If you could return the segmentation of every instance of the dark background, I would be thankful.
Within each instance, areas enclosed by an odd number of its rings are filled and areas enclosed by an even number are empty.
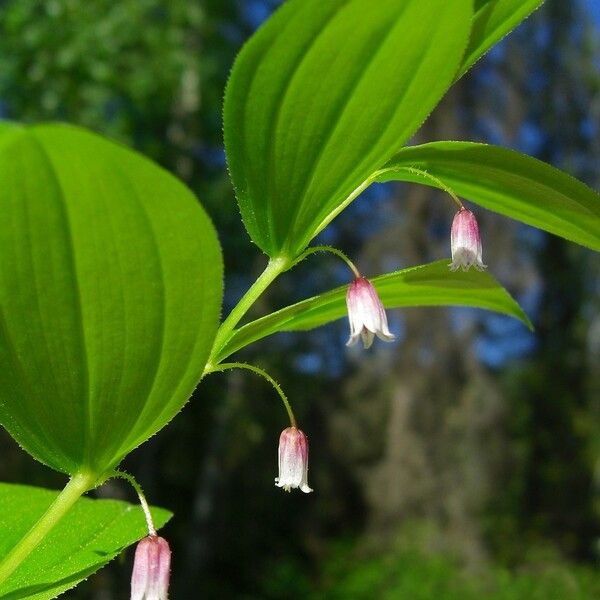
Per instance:
[[[284,493],[275,487],[277,438],[287,419],[276,395],[264,382],[245,372],[213,375],[204,381],[182,413],[166,428],[126,459],[124,467],[138,477],[152,503],[173,509],[175,517],[163,531],[174,551],[173,598],[359,598],[462,599],[599,598],[600,346],[599,260],[591,251],[477,208],[489,270],[516,296],[537,326],[534,334],[512,319],[470,309],[410,309],[390,312],[391,327],[400,340],[392,346],[376,342],[371,352],[344,349],[348,326],[344,320],[309,333],[276,335],[240,353],[244,359],[269,370],[283,385],[311,442],[310,495]],[[0,0],[0,117],[23,121],[62,120],[85,126],[121,140],[158,161],[188,183],[214,219],[225,252],[227,312],[266,263],[244,232],[225,168],[220,111],[223,89],[236,52],[279,2],[260,0],[94,0]],[[467,139],[510,146],[546,160],[600,189],[600,3],[596,0],[551,0],[498,46],[452,89],[414,140]],[[453,205],[440,193],[410,185],[373,186],[322,234],[319,240],[343,248],[368,275],[447,257]],[[284,276],[256,306],[256,315],[346,282],[346,268],[334,258],[319,254]],[[65,480],[36,463],[0,431],[0,480],[61,488]],[[132,556],[131,551],[65,597],[101,599],[127,598]],[[123,482],[109,482],[96,495],[135,499]]]

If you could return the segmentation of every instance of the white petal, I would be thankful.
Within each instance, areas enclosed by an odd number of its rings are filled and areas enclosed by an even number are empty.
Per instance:
[[[395,341],[395,335],[391,334],[389,331],[377,331],[375,333],[380,340],[387,342],[391,342]]]
[[[351,347],[349,346],[354,346],[358,341],[360,336],[360,332],[356,332],[358,333],[352,333],[346,343],[346,346]]]
[[[361,335],[363,343],[364,349],[369,349],[373,343],[374,335],[373,333],[365,328],[363,328],[362,332],[361,330]]]

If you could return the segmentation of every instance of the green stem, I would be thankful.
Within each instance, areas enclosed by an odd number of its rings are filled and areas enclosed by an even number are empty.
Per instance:
[[[319,252],[327,252],[337,256],[343,260],[351,270],[356,278],[362,277],[359,271],[357,268],[347,255],[340,250],[331,246],[314,246],[307,249],[293,262],[293,266],[295,266],[310,255]]]
[[[118,470],[113,470],[113,476],[127,481],[134,489],[138,496],[145,517],[149,535],[152,536],[156,536],[157,532],[153,520],[145,495],[141,487],[137,481],[133,476],[126,472]]]
[[[225,363],[212,367],[209,371],[205,371],[205,374],[216,372],[221,372],[237,368],[249,370],[250,371],[261,376],[269,382],[279,395],[286,409],[292,427],[297,427],[297,422],[289,401],[278,382],[273,379],[268,373],[256,366],[245,363],[236,363]]]
[[[83,494],[95,485],[97,478],[88,473],[74,475],[47,510],[33,526],[9,553],[0,564],[0,584],[4,583],[10,576],[66,514]]]
[[[287,257],[270,259],[264,271],[249,289],[246,293],[219,327],[205,373],[210,372],[215,358],[227,342],[235,327],[250,308],[268,287],[278,276],[289,268],[291,264]]]
[[[314,230],[310,238],[306,240],[306,244],[310,243],[310,239],[314,237],[319,233],[337,216],[367,188],[374,182],[381,171],[376,171],[364,181],[347,196],[347,198],[328,214]]]
[[[445,184],[439,179],[426,171],[415,167],[396,167],[391,170],[398,170],[398,168],[402,169],[430,180],[435,186],[449,194],[460,210],[464,210],[465,209],[464,205],[452,189]],[[380,172],[384,172],[387,170],[385,168]]]

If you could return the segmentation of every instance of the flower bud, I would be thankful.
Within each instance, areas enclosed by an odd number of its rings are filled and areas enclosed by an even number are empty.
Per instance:
[[[360,335],[365,349],[370,347],[376,334],[379,339],[391,343],[396,337],[389,332],[385,309],[373,285],[366,278],[358,276],[349,286],[346,298],[350,328],[350,336],[346,346],[355,345]]]
[[[303,492],[308,493],[313,491],[308,485],[307,481],[308,461],[308,441],[306,436],[301,430],[294,427],[289,427],[284,429],[280,436],[278,453],[279,471],[279,475],[275,480],[277,487],[280,487],[289,492],[293,488],[300,488]]]
[[[478,270],[483,270],[487,267],[482,263],[482,247],[478,224],[474,215],[470,210],[463,208],[456,213],[453,221],[451,231],[451,242],[452,262],[449,266],[452,271],[461,268],[466,272],[472,265]]]
[[[139,542],[136,549],[131,582],[131,600],[167,600],[170,574],[171,551],[166,540],[155,535],[149,535]]]

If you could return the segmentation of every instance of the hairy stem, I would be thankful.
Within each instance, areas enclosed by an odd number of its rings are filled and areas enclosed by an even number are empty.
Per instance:
[[[127,481],[134,489],[140,502],[146,521],[149,536],[156,536],[157,533],[145,495],[141,487],[137,481],[133,476],[126,472],[118,470],[113,471],[113,476]]]
[[[269,382],[279,395],[287,412],[292,427],[297,427],[297,422],[289,401],[278,382],[273,379],[268,373],[256,366],[245,363],[236,363],[225,363],[212,367],[209,371],[205,371],[205,375],[212,372],[222,372],[224,371],[238,368],[248,370],[259,375]]]
[[[432,175],[425,170],[414,167],[408,166],[406,167],[397,167],[390,170],[396,170],[401,169],[430,180],[434,185],[436,187],[449,194],[460,210],[464,210],[465,206],[453,190],[438,178]],[[382,173],[388,169],[383,169],[379,172]]]
[[[6,581],[12,574],[66,514],[83,494],[95,485],[97,477],[87,473],[80,473],[73,476],[48,509],[8,554],[0,564],[0,584]]]
[[[267,266],[263,272],[245,294],[220,326],[216,336],[208,363],[205,372],[211,371],[214,359],[227,342],[235,327],[250,308],[274,280],[291,266],[289,259],[285,258],[274,258],[269,260]]]
[[[294,261],[293,266],[295,266],[310,255],[316,253],[321,252],[330,253],[342,259],[350,269],[355,277],[358,279],[361,275],[357,268],[347,255],[337,248],[330,246],[314,246],[308,248]]]

